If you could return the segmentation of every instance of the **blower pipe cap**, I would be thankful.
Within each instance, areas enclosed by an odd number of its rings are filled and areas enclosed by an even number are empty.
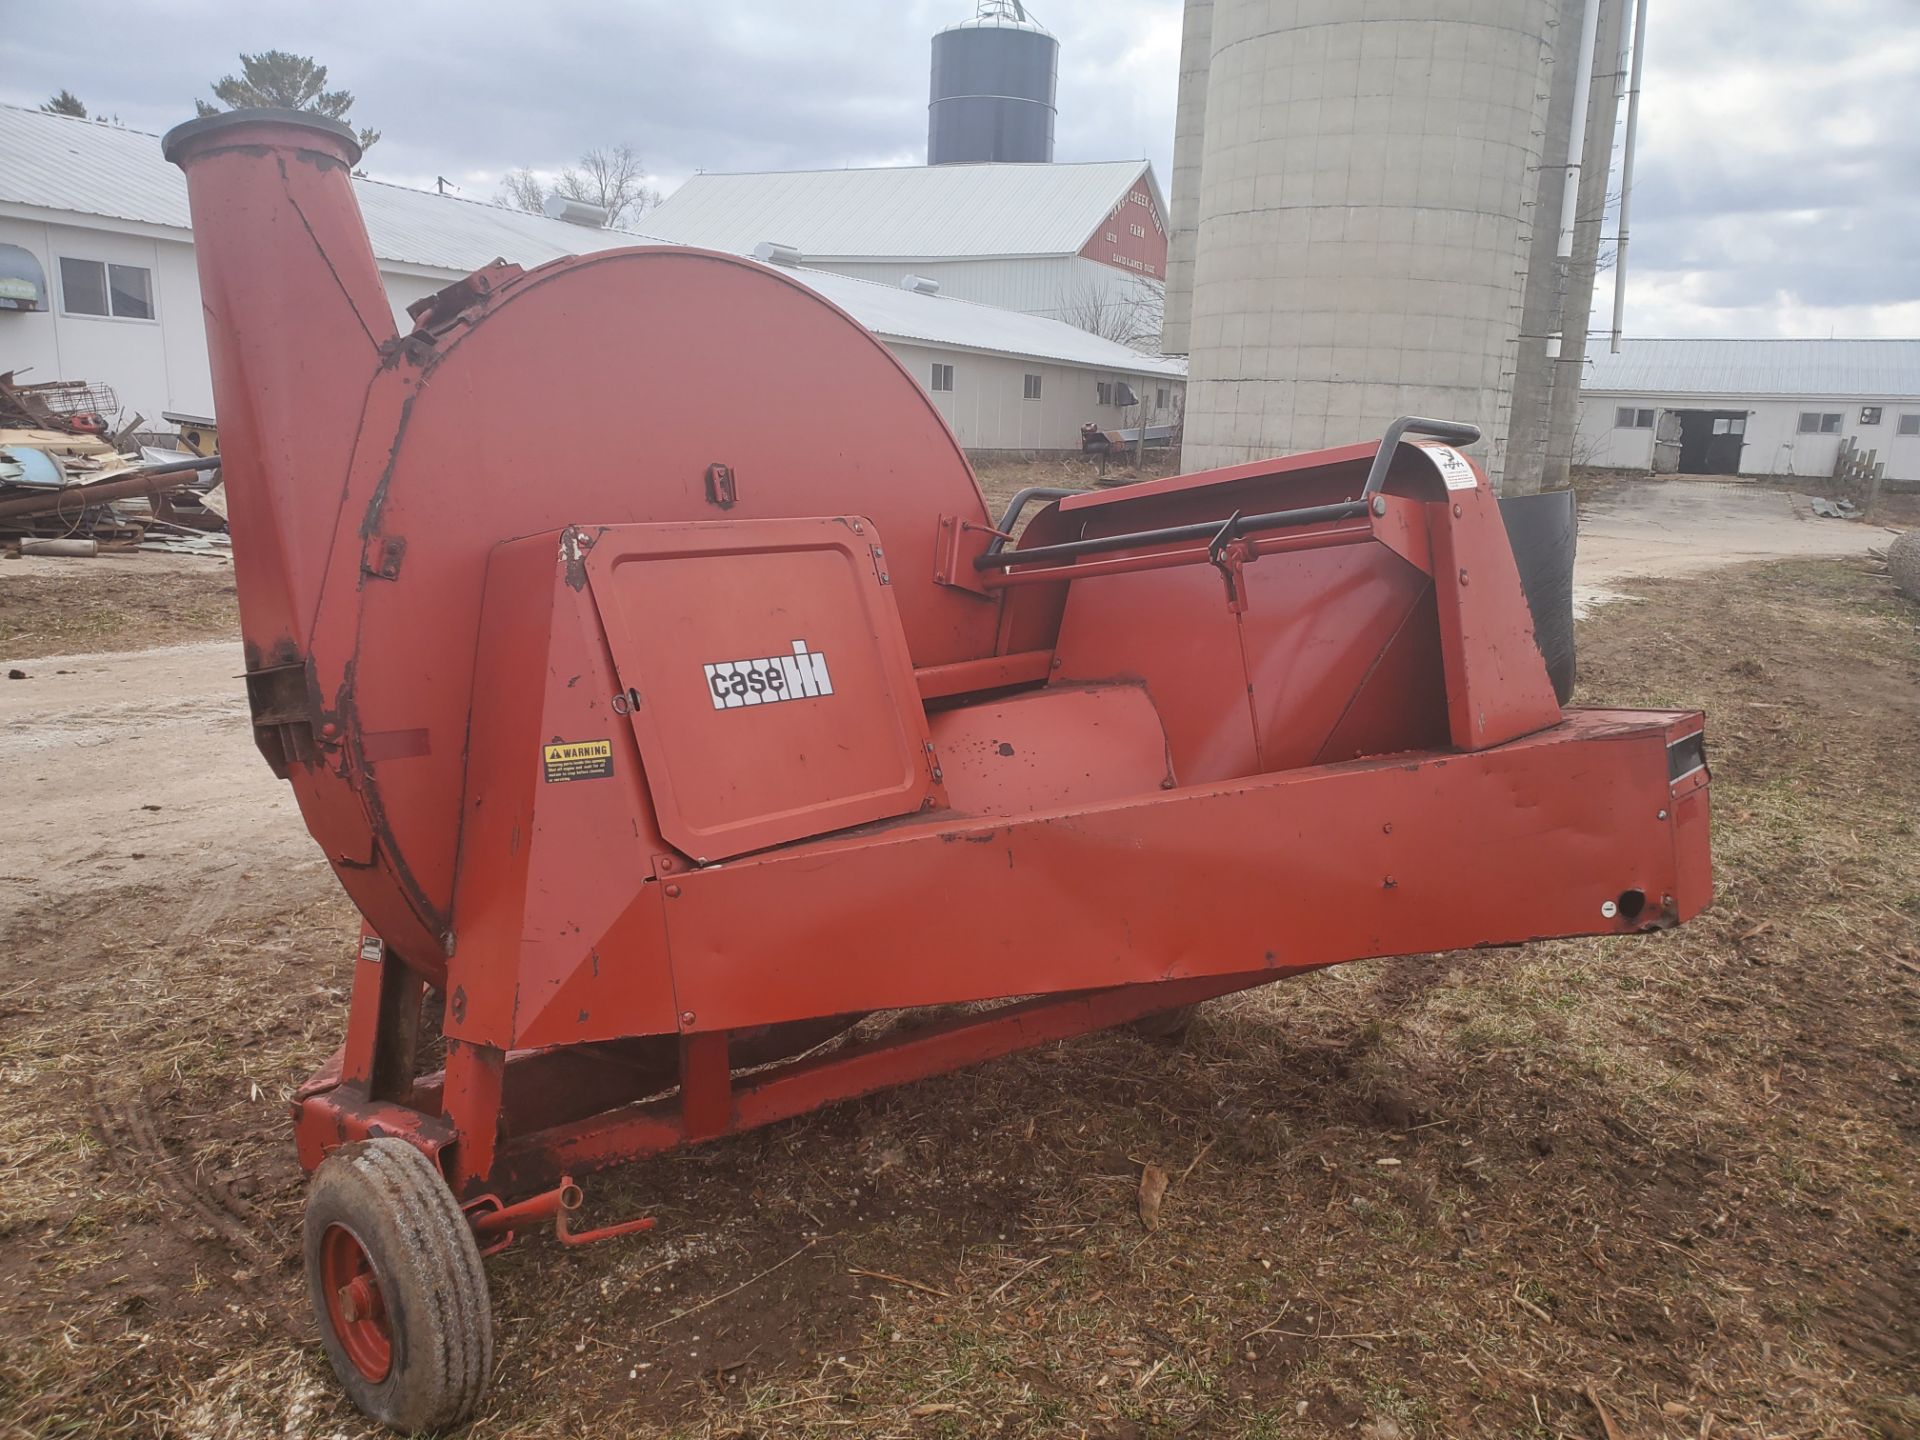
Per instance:
[[[205,137],[248,127],[271,127],[304,131],[314,139],[324,139],[326,144],[314,147],[336,155],[350,168],[360,160],[363,150],[354,131],[342,122],[306,111],[264,107],[239,109],[199,118],[173,127],[162,138],[163,155],[170,163],[184,164]]]

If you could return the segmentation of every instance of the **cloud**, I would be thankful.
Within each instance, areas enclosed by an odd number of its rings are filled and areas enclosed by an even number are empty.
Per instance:
[[[971,0],[758,0],[517,3],[297,4],[290,0],[179,0],[163,5],[68,0],[7,7],[8,64],[0,69],[0,99],[32,106],[63,85],[128,124],[158,132],[183,119],[240,50],[287,49],[312,55],[358,97],[352,118],[385,134],[368,163],[375,176],[425,187],[443,175],[472,198],[492,199],[507,169],[561,170],[594,145],[631,143],[665,190],[696,172],[920,163],[924,155],[929,44],[933,31],[971,13]],[[1913,0],[1690,0],[1652,5],[1627,295],[1630,334],[1914,333],[1920,283],[1920,130],[1905,113],[1920,90],[1920,34]],[[1179,0],[1043,0],[1038,15],[1062,40],[1056,149],[1061,160],[1148,157],[1168,183],[1181,18]],[[1595,299],[1604,316],[1612,300],[1604,278]]]
[[[0,99],[34,105],[63,85],[131,125],[159,131],[192,115],[192,99],[235,64],[236,52],[276,48],[310,54],[357,97],[351,119],[384,132],[367,165],[375,177],[428,186],[438,174],[487,199],[505,171],[523,166],[556,172],[594,145],[629,142],[667,189],[700,169],[737,171],[921,163],[924,158],[931,35],[972,12],[971,0],[847,3],[834,0],[602,3],[572,0],[534,7],[483,0],[466,3],[313,6],[282,0],[180,0],[166,7],[68,0],[9,13],[10,63],[0,77]],[[1151,157],[1163,177],[1170,169],[1179,26],[1179,0],[1110,0],[1098,7],[1059,0],[1041,15],[1062,41],[1057,148],[1061,160]],[[112,47],[82,47],[74,36],[112,33]]]
[[[1920,335],[1920,198],[1920,136],[1899,97],[1920,94],[1920,41],[1912,0],[1717,0],[1680,6],[1654,6],[1649,26],[1627,280],[1629,333],[1644,335]]]

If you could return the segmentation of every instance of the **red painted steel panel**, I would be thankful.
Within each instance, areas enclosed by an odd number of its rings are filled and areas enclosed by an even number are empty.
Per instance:
[[[1380,956],[1635,928],[1601,913],[1601,903],[1635,887],[1650,897],[1672,895],[1680,881],[1666,757],[1669,727],[1682,717],[1664,712],[1575,712],[1552,730],[1474,754],[1413,755],[1287,772],[1006,821],[933,819],[802,845],[686,876],[666,911],[678,995],[704,1026],[730,1027],[854,1009],[905,1007]],[[858,924],[847,924],[846,895],[861,896]],[[912,964],[902,964],[903,937],[912,936]]]
[[[880,564],[880,542],[867,521],[842,518],[609,527],[578,535],[578,544],[628,698],[660,833],[672,844],[702,863],[942,804],[912,663]]]
[[[1247,603],[1240,616],[1261,765],[1267,772],[1313,764],[1419,598],[1431,588],[1428,577],[1379,545],[1368,544],[1255,559],[1240,570]],[[1444,705],[1444,696],[1401,695],[1399,727],[1379,736],[1377,753],[1417,748],[1432,727],[1423,724],[1422,699]],[[1431,630],[1423,639],[1430,650],[1438,645]]]
[[[1441,481],[1441,496],[1431,505],[1429,529],[1452,744],[1463,750],[1481,749],[1558,723],[1561,711],[1534,635],[1532,619],[1492,489],[1477,465],[1447,446],[1419,446]]]
[[[1447,745],[1448,733],[1445,680],[1437,637],[1437,619],[1430,581],[1416,598],[1393,635],[1351,697],[1345,710],[1310,763],[1321,764],[1392,753],[1404,749],[1438,749]]]
[[[1087,687],[1060,687],[937,713],[929,722],[952,809],[962,814],[1017,814],[1158,792],[1174,783],[1170,755],[1160,719],[1142,685],[1116,684]]]
[[[1143,683],[1159,711],[1170,745],[1175,773],[1187,784],[1255,773],[1259,766],[1238,627],[1220,574],[1208,565],[1075,580],[1069,590],[1056,644],[1057,684],[1123,680]]]
[[[462,997],[444,1021],[447,1034],[501,1048],[674,1031],[677,1016],[666,959],[662,899],[651,879],[655,856],[664,850],[637,748],[615,701],[622,691],[596,608],[558,534],[549,532],[499,546],[490,560],[475,673],[479,704],[467,742],[468,776],[448,988]],[[549,778],[547,748],[607,750],[605,764],[566,762]]]

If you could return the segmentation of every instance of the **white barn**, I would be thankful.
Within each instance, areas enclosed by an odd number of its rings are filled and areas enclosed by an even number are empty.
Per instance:
[[[1168,239],[1165,202],[1148,161],[1084,163],[975,163],[796,172],[701,174],[691,178],[645,217],[649,232],[669,240],[742,255],[771,244],[796,252],[808,266],[891,285],[916,279],[937,285],[940,294],[1085,326],[1097,313],[1110,336],[1129,330],[1157,351]]]
[[[0,105],[0,371],[23,372],[22,380],[86,380],[112,386],[128,419],[139,413],[156,429],[163,413],[211,414],[211,385],[184,181],[151,133]],[[1103,428],[1167,418],[1181,404],[1185,362],[1151,357],[1058,321],[807,268],[790,272],[857,319],[896,352],[970,451],[1078,451],[1080,426],[1093,421]],[[406,329],[405,306],[499,257],[529,267],[570,254],[664,242],[654,236],[592,228],[498,206],[361,179],[354,187],[397,319]],[[1127,410],[1113,403],[1122,383],[1144,403]]]
[[[1589,355],[1575,453],[1578,464],[1664,473],[1829,477],[1846,442],[1876,453],[1889,479],[1920,481],[1920,339],[1624,339],[1619,355],[1602,349]]]

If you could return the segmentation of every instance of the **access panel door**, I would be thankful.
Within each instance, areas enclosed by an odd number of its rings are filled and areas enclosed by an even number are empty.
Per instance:
[[[870,521],[835,518],[621,526],[579,531],[586,569],[622,684],[663,838],[698,861],[717,860],[882,818],[944,805],[926,722],[879,544]]]

